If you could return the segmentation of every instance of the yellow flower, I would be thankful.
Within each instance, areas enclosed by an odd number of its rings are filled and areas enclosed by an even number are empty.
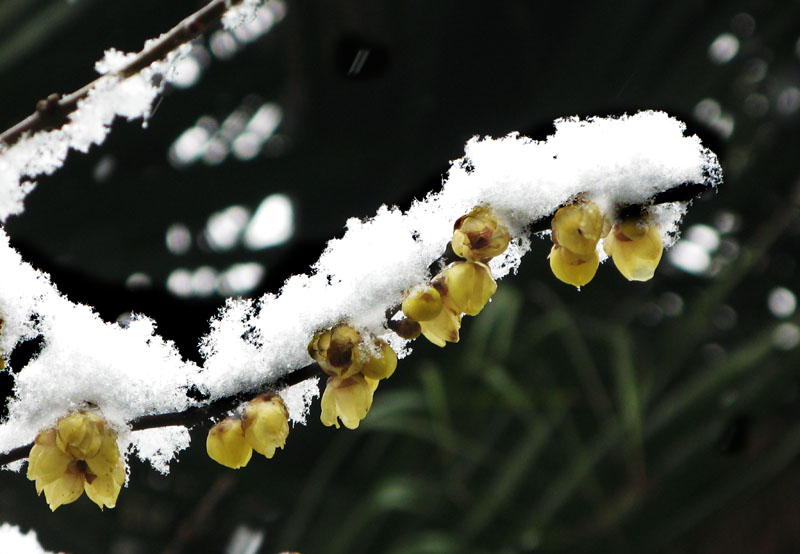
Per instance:
[[[233,417],[227,417],[212,427],[208,434],[206,444],[208,455],[215,461],[224,466],[234,469],[246,466],[252,456],[252,448],[245,438],[241,419]]]
[[[360,348],[361,337],[358,331],[349,325],[341,324],[330,330],[318,332],[312,339],[308,346],[309,354],[320,366],[323,371],[332,376],[348,377],[359,372],[364,361]]]
[[[496,291],[497,286],[491,275],[489,267],[482,263],[476,262],[454,262],[444,272],[444,284],[447,296],[452,302],[455,309],[468,315],[477,315],[483,308]]]
[[[421,332],[429,341],[438,346],[444,347],[446,342],[459,342],[459,332],[461,321],[461,312],[455,308],[451,299],[446,295],[442,296],[443,302],[443,308],[437,316],[437,317],[429,321],[420,322]]]
[[[485,262],[505,251],[510,241],[510,236],[507,229],[499,223],[486,206],[478,206],[468,214],[458,219],[454,226],[454,232],[451,244],[454,252],[459,256],[471,261]]]
[[[606,253],[611,256],[616,267],[625,278],[631,281],[646,281],[652,278],[663,253],[663,244],[657,224],[642,218],[626,219],[615,225],[604,241],[603,245]]]
[[[242,421],[245,439],[252,449],[269,458],[273,457],[277,448],[283,449],[289,433],[288,411],[282,399],[276,394],[267,393],[258,396],[247,404]]]
[[[339,429],[339,419],[346,428],[356,429],[367,414],[371,406],[373,397],[374,383],[370,383],[361,373],[348,377],[329,377],[321,401],[321,422],[328,427],[334,425]]]
[[[589,202],[581,202],[563,207],[557,210],[552,220],[552,239],[555,244],[565,248],[582,257],[589,257],[596,249],[599,239],[606,234],[608,225],[607,221],[596,204]]]
[[[37,493],[44,493],[51,510],[74,501],[85,491],[88,497],[100,507],[114,507],[121,488],[125,481],[125,468],[116,441],[116,433],[108,427],[101,417],[91,412],[73,413],[59,421],[56,428],[39,432],[30,453],[27,477],[35,482]]]
[[[402,310],[406,317],[418,322],[427,321],[434,319],[438,315],[442,308],[442,300],[438,291],[433,286],[417,287],[411,291],[402,302]]]
[[[373,342],[378,353],[374,354],[370,353],[367,360],[361,369],[361,373],[366,377],[377,380],[389,378],[394,372],[397,365],[397,356],[393,349],[384,341],[377,339]]]
[[[581,256],[562,246],[554,245],[548,257],[549,258],[551,270],[558,279],[566,283],[579,287],[585,285],[590,282],[596,273],[599,265],[599,257],[596,250],[585,256]]]

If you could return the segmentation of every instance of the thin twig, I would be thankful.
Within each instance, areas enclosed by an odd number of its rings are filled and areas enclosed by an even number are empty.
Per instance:
[[[241,3],[243,0],[213,0],[205,6],[186,18],[166,33],[151,43],[123,67],[110,75],[123,79],[133,76],[153,63],[162,60],[171,52],[181,45],[189,42],[201,35],[210,27],[218,23],[229,8]],[[84,99],[99,80],[107,77],[104,75],[68,95],[52,94],[37,103],[36,110],[26,118],[0,134],[0,149],[12,146],[26,134],[58,128],[66,123],[70,114],[76,110],[79,102]]]

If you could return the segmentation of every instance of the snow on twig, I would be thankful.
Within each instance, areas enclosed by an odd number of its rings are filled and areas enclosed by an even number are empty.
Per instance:
[[[36,184],[31,180],[42,174],[50,174],[62,166],[70,149],[85,152],[92,146],[103,142],[114,119],[119,116],[131,120],[141,118],[146,121],[154,101],[160,93],[164,78],[171,70],[176,59],[188,51],[188,43],[225,17],[229,25],[245,22],[252,17],[259,2],[252,0],[214,0],[182,21],[159,38],[148,41],[140,53],[123,55],[111,49],[96,66],[103,76],[67,95],[53,94],[38,103],[35,112],[0,135],[0,222],[22,211],[24,199]]]

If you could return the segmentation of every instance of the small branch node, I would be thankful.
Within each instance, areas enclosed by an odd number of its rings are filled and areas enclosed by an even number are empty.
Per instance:
[[[45,98],[37,102],[36,107],[36,112],[43,117],[52,116],[58,107],[62,96],[58,93],[52,93]]]

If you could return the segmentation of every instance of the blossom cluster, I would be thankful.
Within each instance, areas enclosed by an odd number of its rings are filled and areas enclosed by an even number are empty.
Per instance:
[[[278,448],[283,449],[289,433],[288,411],[284,403],[278,395],[271,393],[265,393],[251,400],[244,408],[242,417],[229,416],[212,427],[208,434],[206,443],[207,453],[212,459],[225,466],[235,469],[246,466],[250,460],[254,450],[268,458],[272,458]]]
[[[422,284],[408,291],[402,303],[402,312],[412,324],[391,322],[396,329],[412,328],[406,338],[413,338],[414,325],[419,326],[419,331],[432,343],[442,347],[448,342],[458,342],[462,315],[478,315],[497,289],[488,262],[505,251],[510,241],[508,229],[499,223],[488,207],[478,206],[455,222],[451,245],[453,252],[464,260],[451,263],[445,269],[435,276],[430,284]]]
[[[365,341],[361,333],[350,325],[340,324],[329,330],[322,330],[313,337],[308,347],[309,354],[329,376],[321,401],[321,420],[324,425],[339,428],[339,421],[349,429],[356,429],[371,407],[374,392],[377,388],[380,380],[389,378],[395,371],[397,364],[397,357],[394,351],[385,341],[372,337]]]
[[[121,454],[134,453],[161,471],[189,441],[188,430],[178,426],[131,431],[131,422],[161,414],[188,413],[189,408],[229,401],[246,391],[260,391],[314,360],[329,377],[321,402],[323,424],[356,428],[369,411],[377,384],[395,371],[398,359],[410,353],[406,342],[422,335],[439,347],[458,340],[463,315],[478,315],[497,289],[496,280],[516,270],[531,245],[526,230],[552,218],[554,248],[549,261],[558,278],[580,287],[591,279],[605,253],[628,279],[650,279],[664,248],[672,241],[686,202],[659,203],[638,214],[630,207],[648,205],[655,196],[683,182],[712,187],[721,180],[717,159],[694,137],[684,136],[685,127],[664,113],[646,112],[620,118],[557,121],[555,134],[540,142],[513,134],[499,139],[474,139],[467,144],[465,157],[453,163],[442,190],[412,204],[407,211],[383,206],[373,218],[348,220],[344,236],[332,240],[308,274],[290,277],[279,292],[256,299],[230,299],[201,342],[202,365],[186,362],[172,344],[155,334],[155,322],[137,316],[126,327],[104,322],[88,307],[76,305],[61,295],[47,277],[24,262],[0,229],[0,313],[4,321],[0,346],[6,357],[22,340],[43,336],[43,350],[23,367],[14,367],[14,398],[9,402],[7,419],[0,426],[0,452],[8,454],[37,438],[30,456],[29,475],[54,507],[75,499],[84,491],[103,506],[113,505],[126,476]],[[269,457],[284,446],[290,422],[304,422],[311,399],[318,394],[314,378],[280,392],[283,408],[272,398],[252,402],[213,427],[206,444],[211,457],[232,468],[249,462],[253,449]],[[80,416],[86,422],[102,411],[103,427],[120,432],[110,472],[97,467],[96,453],[58,448],[58,427],[72,406],[92,406]],[[254,424],[260,403],[274,412],[267,424]],[[209,399],[196,401],[184,393],[193,386]],[[98,483],[110,485],[98,493]]]
[[[625,278],[631,281],[646,281],[652,278],[663,253],[663,244],[658,226],[647,213],[623,217],[612,226],[609,217],[593,202],[580,200],[556,211],[552,221],[552,239],[554,244],[548,257],[551,269],[556,277],[563,282],[579,287],[589,283],[595,275],[599,265],[598,244],[602,237],[604,252],[611,257],[616,267]]]

